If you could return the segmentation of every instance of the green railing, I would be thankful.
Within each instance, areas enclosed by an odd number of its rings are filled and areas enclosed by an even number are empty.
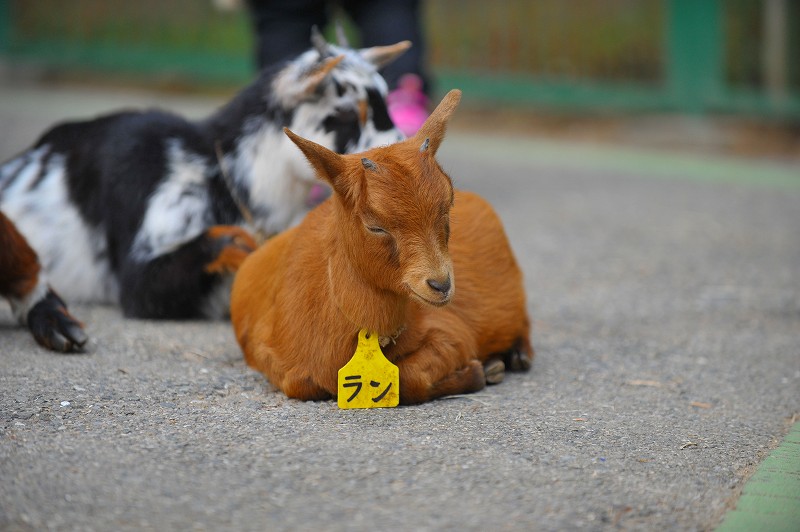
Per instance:
[[[458,86],[469,92],[471,101],[541,105],[566,109],[743,113],[797,120],[800,114],[800,2],[796,0],[504,0],[426,0],[424,18],[431,69],[442,88]],[[218,11],[209,0],[0,0],[0,53],[10,62],[34,62],[45,66],[80,71],[100,71],[184,80],[194,83],[242,84],[253,76],[251,29],[245,11]]]

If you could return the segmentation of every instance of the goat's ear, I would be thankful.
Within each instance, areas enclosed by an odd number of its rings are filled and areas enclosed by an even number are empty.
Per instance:
[[[287,128],[284,128],[285,134],[297,145],[314,168],[319,177],[328,182],[340,195],[349,196],[349,189],[344,182],[344,176],[347,165],[342,156],[314,142],[299,136]]]
[[[318,87],[340,62],[344,59],[344,55],[333,57],[320,58],[312,65],[295,64],[291,63],[281,72],[277,75],[272,84],[273,92],[285,107],[293,108],[300,102],[305,100],[315,92]]]
[[[414,141],[419,143],[420,153],[428,153],[435,155],[444,137],[448,120],[458,106],[461,96],[461,90],[454,89],[448,92],[414,137]]]
[[[299,80],[301,89],[300,90],[304,95],[309,95],[315,91],[317,87],[345,57],[343,54],[335,57],[329,57],[322,60],[317,66],[307,73]]]
[[[325,38],[320,31],[317,25],[313,25],[311,31],[311,43],[316,50],[317,50],[321,57],[325,57],[331,55],[330,51],[330,47]]]
[[[405,40],[392,45],[380,46],[376,46],[359,50],[359,54],[378,69],[382,68],[392,62],[396,59],[412,46],[411,41]]]

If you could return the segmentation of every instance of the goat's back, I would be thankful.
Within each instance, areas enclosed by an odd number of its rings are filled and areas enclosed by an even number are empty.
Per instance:
[[[480,360],[486,360],[490,355],[510,349],[519,340],[527,341],[529,334],[525,294],[522,276],[500,219],[489,203],[475,193],[456,190],[454,206],[451,212],[451,236],[449,248],[454,270],[455,294],[450,304],[442,309],[429,308],[428,313],[442,310],[454,312],[466,322],[475,334]]]

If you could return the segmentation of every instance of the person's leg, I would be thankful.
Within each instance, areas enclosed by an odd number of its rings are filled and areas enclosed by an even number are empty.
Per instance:
[[[423,80],[423,90],[427,93],[428,79],[425,64],[425,44],[420,22],[419,0],[345,0],[340,3],[358,26],[362,39],[362,46],[390,45],[403,40],[410,40],[414,44],[411,48],[381,71],[391,89],[396,88],[401,77],[405,74],[415,74]]]
[[[396,126],[407,136],[413,135],[424,122],[428,115],[428,96],[430,85],[425,63],[425,44],[420,23],[419,0],[343,0],[342,5],[355,22],[360,30],[363,46],[389,45],[404,40],[411,40],[414,46],[380,71],[391,89],[387,99],[389,114]]]
[[[263,68],[279,61],[286,60],[298,55],[310,47],[311,27],[317,25],[322,31],[328,19],[328,8],[326,0],[247,0],[256,34],[256,58],[258,67]]]

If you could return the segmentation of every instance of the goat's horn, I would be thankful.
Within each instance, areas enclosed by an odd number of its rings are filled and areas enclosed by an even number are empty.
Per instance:
[[[377,170],[377,164],[371,160],[367,158],[362,158],[361,161],[364,168],[373,171]]]
[[[311,32],[311,42],[315,49],[319,52],[322,57],[326,56],[330,54],[330,49],[328,43],[316,25],[313,25]]]
[[[349,41],[347,37],[343,26],[340,20],[337,20],[335,25],[337,42],[338,45],[344,47],[350,47]]]
[[[422,144],[419,151],[422,153],[423,152],[427,151],[428,148],[430,144],[430,138],[426,138]]]

